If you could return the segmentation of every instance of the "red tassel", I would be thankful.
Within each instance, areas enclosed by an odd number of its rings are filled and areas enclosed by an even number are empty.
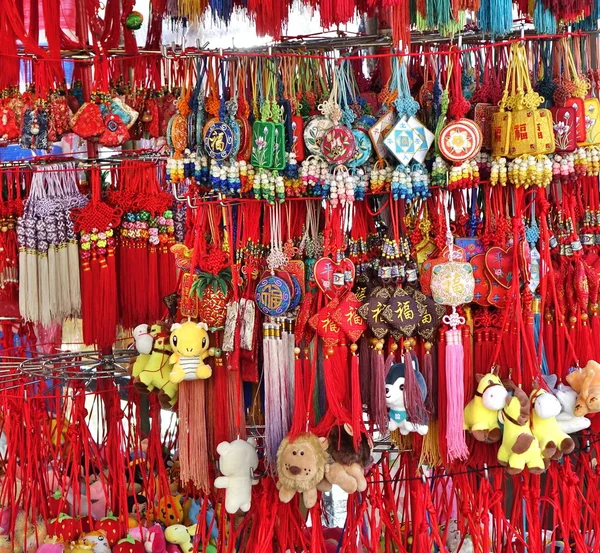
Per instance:
[[[390,3],[391,24],[392,36],[394,47],[404,50],[409,48],[411,43],[410,26],[410,2],[406,0],[383,0],[385,6],[386,2]]]
[[[159,280],[158,257],[157,248],[151,246],[148,255],[148,294],[147,298],[148,302],[147,307],[147,317],[142,320],[153,321],[158,320],[161,316],[163,312],[161,298],[159,291]]]

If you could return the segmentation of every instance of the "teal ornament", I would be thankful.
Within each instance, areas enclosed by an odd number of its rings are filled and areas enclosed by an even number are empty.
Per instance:
[[[345,164],[351,168],[356,168],[366,164],[372,153],[372,143],[367,133],[362,130],[355,129],[352,130],[355,140],[355,149],[354,154],[350,160]]]
[[[125,24],[128,29],[133,31],[138,30],[141,28],[143,21],[143,16],[140,12],[136,11],[132,11],[126,18]]]

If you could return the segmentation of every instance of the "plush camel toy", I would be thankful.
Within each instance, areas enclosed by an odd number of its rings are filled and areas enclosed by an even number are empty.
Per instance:
[[[354,448],[352,428],[346,424],[342,427],[334,426],[329,434],[328,443],[328,452],[334,462],[327,464],[325,468],[325,478],[333,485],[337,485],[348,494],[358,491],[362,492],[366,490],[367,484],[364,473],[365,468],[372,462],[371,452],[372,448],[368,437],[363,434],[357,452]]]
[[[568,374],[566,378],[568,383],[579,395],[574,410],[575,416],[583,416],[589,413],[600,412],[600,364],[593,360],[589,360],[584,369],[577,369]]]
[[[498,461],[503,465],[507,465],[507,473],[512,474],[519,474],[526,466],[532,474],[539,474],[545,470],[545,464],[541,454],[539,443],[532,433],[529,425],[530,415],[530,400],[523,390],[510,381],[505,381],[503,386],[514,393],[507,397],[505,406],[500,413],[501,421],[504,425],[503,439],[497,455]]]
[[[302,433],[291,443],[287,437],[281,442],[277,455],[277,469],[279,480],[277,484],[280,500],[285,503],[289,503],[296,493],[302,493],[304,503],[307,508],[311,508],[317,503],[317,490],[324,491],[331,491],[331,485],[325,478],[325,466],[328,460],[326,451],[328,446],[328,438],[319,438],[311,433]]]
[[[500,378],[492,372],[484,375],[476,374],[478,385],[474,398],[466,405],[464,412],[464,429],[472,433],[473,437],[479,441],[492,443],[500,441],[502,434],[498,420],[498,412],[504,407],[508,393],[504,387]]]
[[[555,417],[561,412],[561,405],[558,399],[551,393],[543,389],[537,389],[532,392],[530,397],[533,408],[531,414],[531,427],[533,435],[537,438],[543,457],[547,459],[559,459],[565,454],[571,453],[574,448],[574,442],[561,428]]]
[[[161,332],[162,328],[160,324],[156,324],[151,327],[146,324],[139,324],[132,332],[135,343],[135,348],[138,353],[137,357],[133,365],[132,372],[132,377],[138,378],[139,376],[146,367],[151,357],[155,338]]]
[[[162,330],[156,334],[152,351],[145,367],[138,375],[139,381],[149,393],[157,389],[168,396],[171,407],[176,403],[177,397],[177,386],[169,380],[170,366],[168,361],[171,354],[171,348],[169,342],[167,333]]]

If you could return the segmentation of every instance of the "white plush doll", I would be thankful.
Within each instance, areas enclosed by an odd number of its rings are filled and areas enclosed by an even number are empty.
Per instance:
[[[153,336],[150,333],[150,327],[146,324],[140,324],[133,329],[133,337],[135,341],[135,348],[139,354],[150,354],[152,351],[154,340]]]
[[[250,511],[252,486],[258,482],[253,477],[253,472],[258,466],[258,458],[253,440],[246,441],[238,439],[231,442],[221,442],[217,447],[217,452],[220,456],[219,463],[219,469],[222,475],[216,478],[214,484],[216,488],[222,488],[226,489],[225,509],[230,514],[235,514],[240,509],[244,512]]]
[[[557,380],[556,375],[544,375],[544,379],[559,401],[561,405],[561,412],[555,417],[563,432],[568,434],[572,434],[588,428],[592,425],[590,420],[584,416],[574,416],[574,410],[578,395],[571,387],[561,383],[556,386]]]
[[[406,435],[411,432],[416,432],[422,435],[428,434],[428,424],[418,424],[408,420],[405,401],[405,367],[404,363],[398,363],[391,366],[386,379],[386,404],[389,410],[389,421],[388,425],[390,431],[399,430],[402,435]],[[427,391],[425,381],[420,372],[415,371],[415,377],[423,399],[425,398]]]

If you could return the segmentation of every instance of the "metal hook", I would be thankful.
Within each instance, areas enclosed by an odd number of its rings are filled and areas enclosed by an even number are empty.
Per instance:
[[[186,201],[186,197],[178,195],[176,184],[175,182],[172,182],[172,193],[175,199],[179,202],[184,202]]]
[[[487,462],[483,464],[484,473],[484,477],[487,481],[489,479],[489,475]]]
[[[197,209],[197,205],[191,203],[191,199],[190,196],[188,196],[186,197],[188,206],[192,209]]]

